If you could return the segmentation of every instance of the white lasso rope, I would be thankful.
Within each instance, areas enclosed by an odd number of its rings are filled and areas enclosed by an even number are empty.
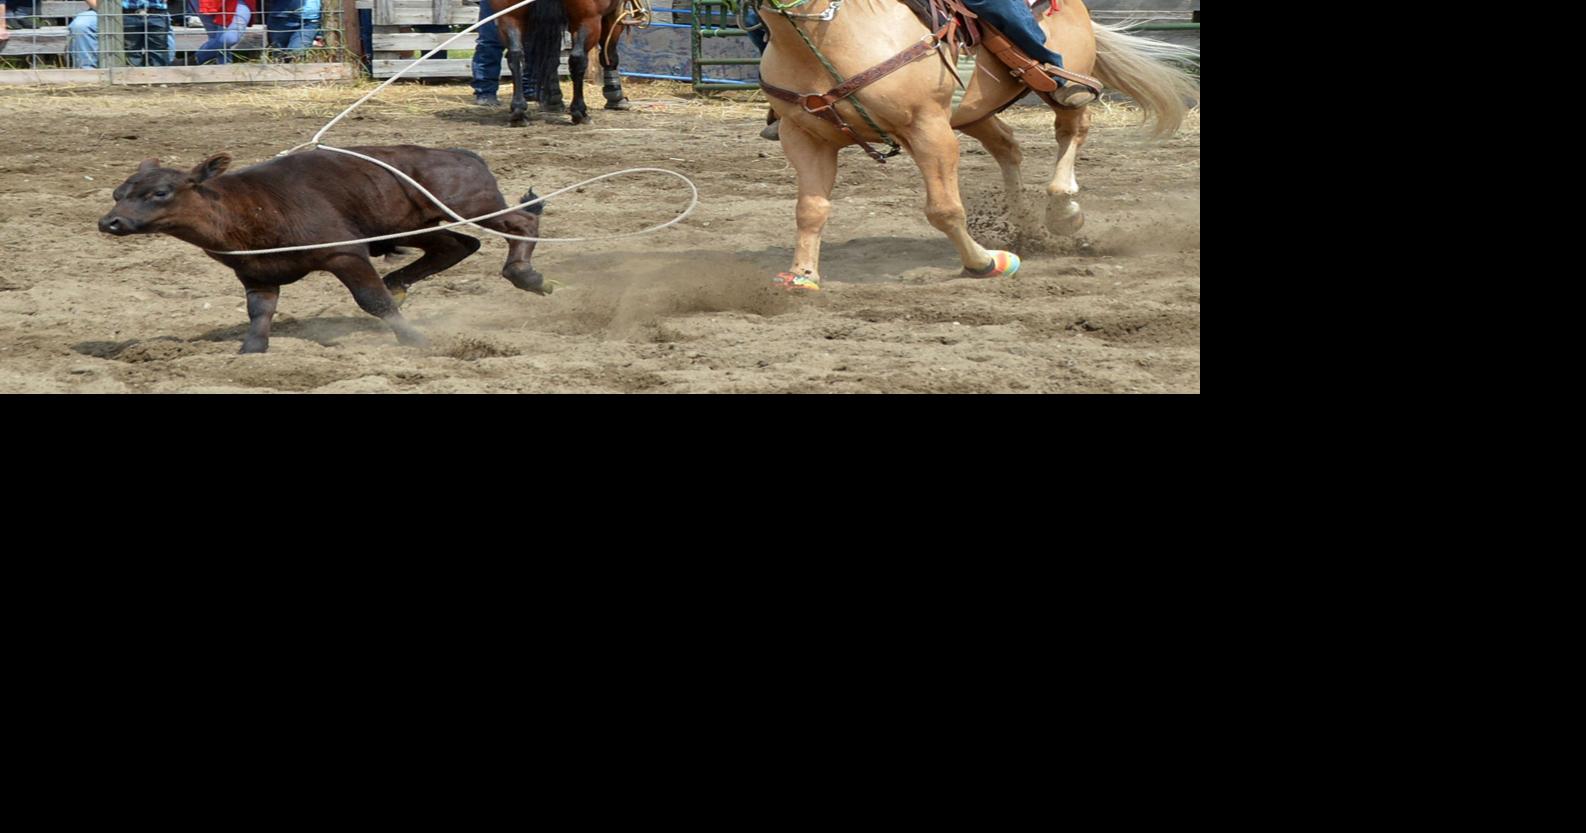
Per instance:
[[[324,144],[320,141],[327,132],[349,114],[375,96],[421,62],[443,51],[452,43],[481,26],[538,0],[522,0],[508,8],[480,20],[420,57],[339,114],[317,132],[310,141],[281,152],[276,157],[285,156],[307,147],[340,153],[362,159],[384,168],[411,185],[456,222],[413,231],[340,242],[256,250],[211,252],[215,254],[235,256],[261,255],[340,247],[421,235],[465,225],[471,226],[497,237],[528,242],[590,242],[619,239],[653,233],[677,224],[687,218],[699,204],[699,189],[688,177],[671,170],[655,168],[636,168],[620,170],[583,181],[529,201],[492,213],[466,220],[407,174],[381,160],[353,151]],[[477,222],[515,212],[592,183],[623,175],[646,172],[666,174],[680,179],[691,189],[691,202],[683,212],[668,222],[638,231],[596,237],[542,238],[513,235],[480,226]]]

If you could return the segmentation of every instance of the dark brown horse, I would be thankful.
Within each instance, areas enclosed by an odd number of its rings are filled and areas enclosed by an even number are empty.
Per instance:
[[[542,112],[553,112],[560,97],[558,76],[561,36],[564,31],[571,33],[572,48],[567,69],[573,82],[574,98],[570,111],[572,124],[590,123],[590,118],[583,90],[590,53],[600,48],[606,109],[625,110],[632,107],[623,93],[618,72],[617,44],[623,28],[636,11],[628,8],[634,0],[540,0],[503,16],[497,21],[514,79],[514,93],[509,124],[519,127],[527,121],[527,100],[523,88],[523,70],[531,58],[538,66],[528,68],[540,78]],[[510,7],[520,0],[487,0],[493,13]]]

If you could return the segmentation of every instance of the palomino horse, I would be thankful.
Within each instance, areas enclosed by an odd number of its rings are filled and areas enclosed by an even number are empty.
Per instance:
[[[600,51],[606,109],[626,110],[632,107],[623,93],[618,72],[617,42],[624,27],[634,21],[649,22],[649,5],[639,0],[539,0],[498,19],[514,80],[510,125],[519,126],[527,120],[527,104],[522,87],[521,72],[528,52],[540,57],[540,67],[530,69],[540,73],[540,89],[551,96],[542,103],[560,100],[558,74],[561,36],[564,30],[571,33],[572,46],[568,65],[575,96],[569,112],[573,125],[591,122],[584,96],[584,86],[590,54],[598,47]],[[509,8],[520,0],[486,0],[494,13]],[[553,108],[542,106],[542,111],[551,112]]]
[[[1021,211],[1020,149],[1010,128],[995,114],[1027,91],[988,50],[981,48],[975,74],[956,113],[950,108],[957,75],[929,51],[835,104],[837,115],[866,143],[885,141],[872,126],[879,127],[914,158],[926,181],[928,221],[950,238],[969,274],[984,278],[1012,274],[1020,265],[1013,253],[988,251],[970,236],[958,186],[959,146],[955,128],[979,140],[999,163],[1010,212]],[[780,10],[763,5],[760,12],[772,36],[759,70],[767,85],[803,94],[834,89],[833,71],[851,79],[932,37],[926,26],[900,0],[797,0]],[[1040,19],[1049,47],[1065,56],[1065,69],[1092,76],[1133,97],[1156,123],[1159,136],[1176,130],[1186,114],[1185,100],[1200,95],[1196,79],[1168,62],[1193,56],[1193,51],[1125,33],[1123,28],[1094,24],[1081,0],[1060,0],[1060,11]],[[819,289],[820,236],[829,216],[839,149],[855,142],[852,136],[806,106],[773,96],[770,104],[781,117],[780,141],[798,176],[797,235],[792,271],[777,277],[788,288]],[[1054,176],[1047,188],[1046,226],[1056,234],[1073,234],[1083,223],[1074,166],[1092,120],[1087,108],[1054,109],[1058,154]],[[854,109],[855,97],[866,112]]]

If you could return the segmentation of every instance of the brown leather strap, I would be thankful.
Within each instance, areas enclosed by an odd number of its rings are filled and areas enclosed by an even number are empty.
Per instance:
[[[769,96],[802,106],[810,113],[831,123],[844,133],[849,139],[861,147],[870,157],[883,164],[890,155],[896,155],[896,150],[891,154],[883,154],[875,149],[847,124],[833,107],[827,107],[817,110],[810,110],[805,101],[810,98],[819,98],[818,94],[803,95],[769,84],[762,79],[760,85],[763,91]]]
[[[863,88],[934,51],[943,36],[951,32],[955,25],[950,22],[939,30],[917,42],[904,51],[881,63],[849,78],[825,93],[800,94],[777,87],[761,79],[760,86],[768,95],[792,103],[797,103],[807,112],[829,122],[838,128],[877,162],[884,163],[887,156],[874,149],[845,121],[835,107],[837,102],[854,94]]]
[[[1054,93],[1058,87],[1056,83],[1050,76],[1055,75],[1086,87],[1099,96],[1102,91],[1101,82],[1095,78],[1036,61],[1019,49],[997,29],[982,20],[980,24],[983,44],[1006,66],[1014,77],[1038,93]]]

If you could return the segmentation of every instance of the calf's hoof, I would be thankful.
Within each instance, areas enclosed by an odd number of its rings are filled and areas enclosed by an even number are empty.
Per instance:
[[[404,346],[421,348],[428,346],[428,339],[416,330],[410,328],[396,329],[396,336],[399,343]]]
[[[404,304],[408,297],[408,291],[406,287],[391,287],[389,290],[393,300],[399,309]]]
[[[245,340],[239,353],[242,354],[258,354],[265,353],[268,348],[268,340]]]
[[[550,287],[546,285],[543,275],[526,263],[507,264],[503,271],[503,275],[516,287],[522,290],[542,295],[549,295],[551,291]]]

